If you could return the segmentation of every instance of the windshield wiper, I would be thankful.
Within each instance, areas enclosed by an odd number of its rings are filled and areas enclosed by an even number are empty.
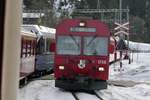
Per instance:
[[[70,36],[77,46],[79,48],[80,47],[78,42],[76,40],[73,35],[70,35]]]
[[[93,36],[93,37],[90,41],[86,46],[88,46],[96,39],[97,35]]]

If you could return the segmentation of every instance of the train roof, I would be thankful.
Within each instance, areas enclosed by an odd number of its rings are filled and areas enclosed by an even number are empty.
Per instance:
[[[62,22],[57,25],[56,32],[58,34],[68,34],[75,35],[73,34],[80,35],[85,35],[85,31],[88,36],[88,34],[90,35],[105,36],[110,36],[110,31],[107,25],[99,20],[87,19],[66,19],[62,21]],[[80,26],[80,23],[86,24],[84,26]]]
[[[27,25],[22,25],[23,28],[29,31],[34,32],[36,33],[38,37],[42,37],[41,36],[45,38],[53,38],[54,40],[55,37],[56,29],[43,26],[36,25],[26,24]]]
[[[36,34],[28,31],[26,31],[22,29],[21,31],[21,35],[25,36],[30,37],[36,38],[37,37]]]

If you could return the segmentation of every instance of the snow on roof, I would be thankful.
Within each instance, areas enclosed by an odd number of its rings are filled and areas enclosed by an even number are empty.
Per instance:
[[[55,34],[56,33],[56,29],[47,27],[41,26],[39,26],[41,30],[41,32],[50,33]]]
[[[41,18],[39,17],[44,16],[44,13],[24,13],[22,14],[23,18]]]
[[[42,36],[45,38],[53,38],[54,40],[55,37],[56,29],[43,26],[35,25],[22,25],[22,27],[23,27],[27,30],[35,32],[39,37]]]
[[[27,31],[22,29],[21,31],[21,35],[32,37],[35,37],[36,39],[36,34],[32,32]]]

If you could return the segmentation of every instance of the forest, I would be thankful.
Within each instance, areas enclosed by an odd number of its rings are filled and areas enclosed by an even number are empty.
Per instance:
[[[76,9],[97,9],[97,6],[99,6],[101,10],[102,9],[118,9],[119,7],[119,0],[99,0],[99,5],[96,5],[98,4],[98,0],[23,0],[23,9],[26,10],[43,10],[47,12],[46,15],[47,15],[46,18],[43,19],[40,24],[50,27],[55,27],[59,21],[60,21],[65,18],[72,18],[73,14],[71,13]],[[150,43],[150,1],[148,0],[122,0],[123,9],[128,7],[130,11],[129,13],[130,23],[130,40],[140,42]],[[65,9],[65,13],[64,11]]]

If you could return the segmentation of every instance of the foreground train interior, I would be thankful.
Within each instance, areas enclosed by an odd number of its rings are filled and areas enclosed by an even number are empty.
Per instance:
[[[21,15],[22,11],[21,7],[22,5],[22,1],[20,0],[1,0],[0,3],[0,16],[1,14],[0,21],[0,72],[0,80],[1,78],[0,85],[0,100],[17,100],[18,96],[19,74],[20,58],[20,31],[21,19],[22,19]]]

